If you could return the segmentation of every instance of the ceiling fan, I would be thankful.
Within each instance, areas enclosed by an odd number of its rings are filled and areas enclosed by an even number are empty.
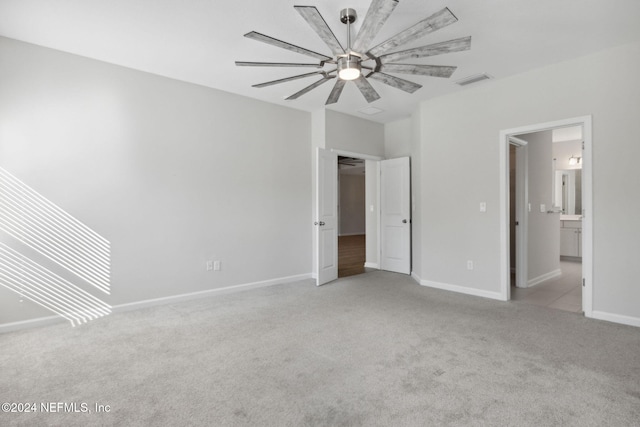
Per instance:
[[[408,93],[415,93],[422,85],[388,74],[407,74],[449,78],[458,67],[452,66],[405,64],[396,62],[401,60],[421,58],[471,49],[471,36],[404,50],[396,50],[403,45],[456,22],[458,20],[448,8],[443,9],[372,48],[370,44],[398,4],[398,0],[373,0],[352,45],[351,40],[351,24],[357,20],[356,11],[348,7],[340,12],[340,21],[347,25],[347,48],[344,49],[315,6],[293,6],[327,45],[332,52],[332,56],[324,55],[254,31],[247,33],[245,37],[315,58],[320,63],[285,63],[236,61],[236,66],[279,67],[312,67],[320,70],[253,85],[259,88],[314,76],[322,76],[317,81],[290,96],[285,100],[294,100],[332,79],[338,77],[325,105],[333,104],[337,102],[347,81],[353,81],[369,104],[381,97],[367,79],[373,79]],[[362,70],[368,70],[368,75],[364,75]],[[325,66],[329,66],[330,70],[324,70]]]

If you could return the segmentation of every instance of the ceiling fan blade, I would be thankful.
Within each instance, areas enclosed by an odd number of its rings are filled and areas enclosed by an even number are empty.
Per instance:
[[[235,65],[238,66],[266,67],[303,67],[320,68],[324,67],[322,63],[315,64],[303,63],[282,63],[260,62],[253,62],[239,61],[235,61]]]
[[[333,78],[335,78],[335,76],[330,76],[325,74],[325,76],[321,79],[308,86],[292,95],[285,99],[288,100],[292,100],[296,99],[314,89],[324,83],[325,83]]]
[[[327,100],[325,105],[333,104],[337,102],[342,92],[345,85],[346,81],[341,79],[337,79],[336,83],[329,96]]]
[[[383,55],[379,59],[383,62],[393,62],[408,58],[420,58],[461,51],[469,50],[471,46],[471,36],[467,37],[456,39],[434,44]]]
[[[398,89],[402,90],[408,93],[413,93],[422,87],[422,85],[406,80],[380,72],[374,72],[367,75],[367,78],[372,78],[376,80]]]
[[[398,4],[398,0],[373,0],[369,8],[359,31],[353,44],[352,49],[356,52],[365,52],[372,40],[377,34],[393,11]]]
[[[441,66],[425,65],[403,64],[382,64],[379,70],[392,73],[409,74],[437,77],[449,78],[458,67],[452,66]]]
[[[320,37],[329,47],[334,55],[345,54],[344,50],[337,39],[316,7],[312,6],[294,6],[294,7]]]
[[[269,86],[299,79],[317,75],[324,73],[322,72],[311,72],[313,73],[308,73],[289,77],[280,79],[259,84],[252,85],[252,87],[260,88]]]
[[[244,34],[245,37],[266,43],[275,46],[291,51],[305,55],[310,56],[323,61],[327,61],[332,60],[332,58],[322,54],[288,43],[254,31]]]
[[[353,80],[356,85],[366,99],[368,103],[375,101],[380,98],[380,96],[371,85],[366,78],[361,75],[361,76],[354,80]]]
[[[367,54],[371,56],[378,57],[388,51],[396,48],[406,43],[451,24],[458,20],[449,9],[445,8],[425,19],[419,22],[413,26],[399,33],[382,43],[371,49]]]

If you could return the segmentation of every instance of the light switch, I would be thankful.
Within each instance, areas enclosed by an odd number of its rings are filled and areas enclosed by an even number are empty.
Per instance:
[[[374,205],[370,205],[370,212],[374,212]]]
[[[541,213],[545,213],[546,211],[546,205],[544,204],[540,204],[540,211]]]
[[[486,202],[481,202],[480,205],[480,212],[486,212],[487,209]]]

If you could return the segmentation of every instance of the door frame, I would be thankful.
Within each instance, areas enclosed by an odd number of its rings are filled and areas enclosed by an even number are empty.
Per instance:
[[[326,149],[336,155],[336,162],[338,156],[351,157],[378,162],[385,159],[383,157],[360,153],[352,152],[344,150],[332,148]],[[378,261],[375,265],[370,263],[365,263],[365,267],[375,268],[379,269],[380,261],[380,249],[381,245],[380,238],[380,229],[379,217],[378,219],[378,229],[376,243],[376,252],[378,259]],[[312,278],[317,278],[319,267],[317,266],[315,261],[317,257],[318,243],[314,237],[313,242],[313,250],[314,270],[312,274]],[[376,187],[375,192],[377,199],[376,203],[378,218],[379,216],[380,181],[377,175],[375,182]],[[316,175],[314,179],[317,180],[317,170],[315,170]],[[317,164],[313,166],[317,169]],[[379,167],[377,167],[377,171],[379,172]],[[315,217],[315,208],[313,214]],[[314,162],[318,162],[317,158]],[[314,229],[314,235],[315,237],[315,227]],[[367,190],[365,186],[365,193]]]
[[[509,150],[510,138],[516,135],[581,125],[583,130],[583,138],[582,167],[583,183],[582,194],[583,198],[582,227],[583,234],[582,249],[582,274],[583,278],[582,299],[582,307],[586,317],[593,317],[593,201],[592,132],[592,115],[578,117],[502,130],[499,132],[500,206],[500,284],[500,299],[507,301],[510,300],[510,292],[509,209]]]
[[[510,144],[516,146],[516,161],[518,166],[516,169],[516,217],[518,220],[518,225],[516,229],[516,287],[527,287],[528,275],[528,198],[528,142],[510,135],[508,139]],[[511,272],[511,265],[509,269]]]

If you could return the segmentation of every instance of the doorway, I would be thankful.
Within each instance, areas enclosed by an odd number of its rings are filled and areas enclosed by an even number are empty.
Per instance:
[[[364,273],[366,258],[366,171],[364,159],[354,157],[338,156],[338,277],[345,277]]]
[[[316,147],[315,176],[315,208],[313,248],[314,260],[313,273],[317,287],[326,284],[338,278],[338,156],[351,157],[365,160],[366,180],[366,199],[365,267],[410,274],[411,259],[410,174],[410,161],[408,157],[384,160],[378,157]]]
[[[581,164],[582,126],[574,126],[516,135],[510,139],[509,156],[510,186],[510,256],[512,280],[511,287],[511,299],[570,312],[582,312],[581,282],[582,276],[580,235],[582,218],[581,197]],[[518,263],[516,254],[520,248],[528,256]],[[531,204],[531,209],[518,209],[518,202]],[[524,238],[522,248],[516,243]],[[523,228],[526,232],[523,237],[519,235]]]
[[[581,294],[582,298],[573,311],[583,311],[588,318],[592,316],[592,231],[593,227],[591,194],[592,187],[591,152],[592,143],[591,116],[581,117],[505,130],[500,132],[501,174],[501,258],[502,262],[501,295],[505,301],[529,296],[533,299],[537,299],[538,305],[561,306]],[[566,155],[551,144],[546,148],[550,154],[543,170],[518,170],[522,165],[518,159],[518,153],[531,154],[525,144],[512,148],[514,138],[518,140],[529,139],[530,148],[535,138],[524,137],[528,135],[557,132],[567,132],[576,127],[582,130],[578,152]],[[556,171],[564,169],[565,161],[577,166],[579,156],[581,169],[580,178],[581,190],[562,190],[561,184],[564,179],[556,180]],[[530,187],[528,180],[536,178],[540,187],[528,194],[521,192],[510,176],[515,173],[516,177],[524,177],[525,189]],[[543,244],[555,246],[540,256],[557,264],[555,268],[548,262],[541,267],[535,253]],[[573,191],[573,212],[569,212],[567,191]],[[518,280],[519,273],[528,269],[527,275]],[[574,252],[567,253],[569,243]],[[515,192],[516,206],[511,203]],[[529,159],[525,164],[530,164],[533,159]],[[570,181],[564,178],[565,186]],[[511,167],[515,159],[515,170]],[[564,193],[564,207],[561,201]],[[525,228],[523,223],[529,222]],[[520,210],[517,204],[520,200]]]

